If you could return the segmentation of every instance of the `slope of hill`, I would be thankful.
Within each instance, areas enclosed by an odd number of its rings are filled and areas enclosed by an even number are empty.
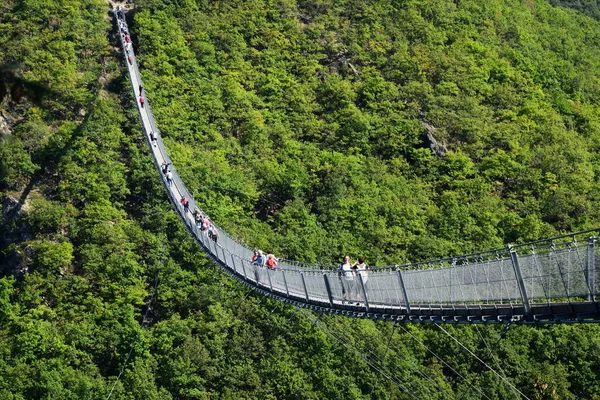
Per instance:
[[[199,188],[198,195],[217,220],[248,241],[297,259],[336,262],[342,253],[365,254],[371,264],[395,263],[478,250],[597,225],[598,99],[599,23],[541,2],[465,2],[411,1],[386,3],[354,1],[243,2],[189,3],[178,5],[160,1],[144,1],[135,17],[144,78],[154,101],[156,115],[190,187]]]
[[[598,225],[598,118],[600,29],[597,21],[538,1],[450,2],[430,0],[382,1],[240,1],[198,2],[143,0],[130,15],[148,96],[179,170],[214,219],[248,242],[292,258],[333,263],[344,253],[365,254],[369,264],[431,258]],[[448,331],[500,373],[491,372],[436,327],[403,326],[312,315],[256,297],[211,268],[169,208],[146,151],[112,34],[107,5],[99,0],[65,0],[61,2],[10,1],[0,4],[0,188],[2,195],[0,234],[0,399],[104,399],[124,367],[112,399],[292,398],[302,399],[395,398],[508,398],[516,395],[501,375],[530,398],[594,398],[600,390],[597,326],[512,327],[501,337],[502,327],[449,327]]]

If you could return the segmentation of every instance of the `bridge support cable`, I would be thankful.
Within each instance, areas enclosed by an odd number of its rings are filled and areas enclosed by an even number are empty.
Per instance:
[[[550,297],[549,290],[551,286],[549,281],[547,285],[544,283],[542,271],[540,267],[540,263],[534,247],[532,246],[530,252],[533,262],[533,264],[536,268],[538,275],[540,284],[542,287],[544,294],[545,299],[546,297],[547,304],[550,304]],[[533,291],[533,284],[532,286],[532,293]],[[551,276],[550,272],[548,275]]]
[[[407,394],[414,399],[419,400],[420,398],[403,384],[384,372],[377,366],[372,362],[365,357],[358,351],[354,348],[348,345],[347,341],[337,336],[337,334],[331,331],[325,323],[319,323],[318,318],[314,317],[314,323],[317,323],[320,328],[326,333],[339,343],[347,350],[352,352],[360,359],[364,362],[374,371],[378,373],[392,383],[401,390]],[[306,315],[307,319],[312,319],[310,315]]]
[[[565,297],[566,295],[567,301],[571,306],[571,298],[570,294],[569,285],[567,281],[565,281],[565,274],[561,265],[561,262],[557,259],[554,249],[554,245],[551,249],[550,255],[549,257],[551,260],[554,259],[559,272],[559,275],[563,286]],[[567,280],[569,278],[568,274],[567,276]],[[554,255],[554,257],[551,256]]]
[[[455,375],[459,377],[466,382],[469,386],[473,388],[484,398],[491,400],[490,397],[486,395],[483,391],[477,387],[472,385],[472,383],[444,360],[432,350],[422,341],[413,335],[410,331],[405,328],[400,324],[400,328],[407,334],[416,342],[423,347],[439,361],[445,366],[451,370]]]
[[[386,369],[386,359],[387,353],[390,348],[395,352],[397,358],[404,355],[402,351],[395,347],[390,347],[395,330],[399,324],[395,323],[387,343],[386,349],[382,356],[377,355],[373,350],[369,340],[370,334],[363,330],[361,324],[355,324],[355,318],[352,322],[349,327],[346,321],[337,319],[333,316],[329,320],[339,324],[341,328],[337,329],[329,325],[329,329],[333,331],[337,330],[338,336],[350,338],[346,339],[346,343],[356,343],[353,347],[359,351],[368,355],[372,355],[371,362],[378,362],[382,370]],[[412,371],[431,384],[431,387],[435,386],[439,392],[443,392],[447,398],[454,398],[454,395],[450,393],[444,388],[433,378],[424,372],[407,357],[403,359],[405,365]],[[349,329],[358,330],[358,335],[352,333],[348,333]],[[419,388],[423,388],[416,381],[411,384]],[[432,397],[431,388],[427,387],[429,393],[427,397]],[[358,338],[366,338],[361,344]],[[362,350],[358,350],[360,344]],[[391,374],[388,369],[388,374],[393,375]]]
[[[164,215],[162,212],[161,225],[161,248],[160,265],[157,269],[150,298],[146,304],[146,309],[142,317],[139,329],[130,347],[130,349],[118,375],[107,396],[106,400],[110,399],[118,382],[123,374],[135,347],[140,337],[146,323],[148,314],[151,308],[155,296],[158,290],[160,273],[164,267],[165,249]]]
[[[525,399],[530,400],[527,396],[519,390],[507,379],[500,374],[480,358],[457,339],[453,336],[445,329],[439,324],[435,322],[435,326],[437,327],[454,341],[461,347],[498,377],[508,385],[512,389],[520,394]]]
[[[479,327],[478,324],[474,324],[475,327],[477,332],[488,351],[488,353],[490,357],[496,366],[496,367],[500,372],[505,379],[509,379],[508,378],[505,372],[501,366],[497,358],[492,351],[487,342],[483,336]],[[520,397],[518,392],[516,391],[511,387],[511,389],[516,396],[516,399]],[[498,341],[503,337],[501,333]],[[505,329],[504,327],[503,330]]]
[[[512,246],[508,246],[512,263],[514,270],[517,283],[521,297],[522,302],[524,309],[525,318],[531,317],[531,309],[525,286],[524,282],[519,265],[518,256],[516,251]]]

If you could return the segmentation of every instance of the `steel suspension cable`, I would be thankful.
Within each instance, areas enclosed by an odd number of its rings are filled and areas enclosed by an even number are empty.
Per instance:
[[[319,323],[317,320],[317,325],[336,340],[345,348],[350,351],[353,351],[357,356],[359,358],[368,365],[374,370],[383,376],[414,399],[421,399],[398,381],[386,374],[382,371],[375,365],[363,356],[357,351],[353,348],[348,346],[344,341],[331,332],[323,322]],[[307,316],[307,318],[311,318]],[[322,326],[325,325],[325,327]]]
[[[363,354],[367,354],[363,357],[370,361],[375,365],[380,365],[379,369],[383,370],[385,368],[384,361],[379,357],[372,351],[365,349],[364,343],[360,343],[354,339],[353,345],[349,344],[355,351],[356,353]],[[353,343],[348,338],[356,339],[355,336],[347,335],[346,330],[345,324],[343,327],[337,330],[331,326],[328,326],[331,332],[333,332],[345,343]],[[412,387],[418,387],[418,382],[405,382],[406,385],[410,385]],[[352,320],[352,326],[356,321],[357,320]],[[371,359],[369,360],[369,355],[372,355]],[[398,378],[394,378],[398,381],[401,380]],[[326,325],[327,325],[327,322],[322,322]],[[342,325],[345,323],[340,321]],[[393,375],[388,372],[388,375]],[[330,320],[332,319],[330,316]]]
[[[364,357],[354,348],[349,347],[344,340],[328,329],[322,314],[312,319],[310,311],[296,306],[296,309],[292,315],[287,320],[286,325],[297,315],[302,315],[311,322],[311,330],[316,325],[320,327],[322,330],[348,350],[354,350],[354,353],[358,355],[358,357],[370,367],[395,385],[409,395],[414,399],[418,399],[420,398],[406,388],[399,382],[395,379],[382,372],[379,368]],[[285,328],[277,324],[276,325],[280,331],[285,332]],[[325,324],[325,327],[321,326]],[[270,315],[272,315],[271,311]]]
[[[528,400],[530,399],[524,394],[520,391],[505,378],[496,371],[469,349],[442,327],[438,323],[434,323],[438,328],[452,339],[458,344],[472,356],[476,359],[483,365],[491,371],[496,375],[514,390],[520,394],[523,397]]]
[[[444,392],[449,399],[455,397],[445,389],[438,384],[433,378],[426,373],[422,371],[413,363],[407,363],[407,366],[418,374],[424,379],[436,386],[440,392]],[[391,336],[389,338],[383,358],[381,358],[372,352],[371,352],[380,362],[382,366],[385,366],[385,355],[390,345],[391,339],[392,341],[393,331]],[[368,336],[366,334],[360,325],[357,325],[356,329],[360,330],[361,336],[366,337]],[[393,346],[392,349],[398,354],[403,353]]]
[[[507,378],[506,374],[500,365],[497,359],[493,353],[491,349],[481,333],[481,332],[477,324],[475,324],[475,327],[482,341],[486,347],[492,360],[493,360],[496,366],[505,378]],[[513,390],[513,392],[515,392],[517,399],[519,396],[519,394]]]
[[[491,400],[482,390],[477,387],[472,385],[466,378],[450,365],[439,356],[424,343],[413,335],[413,334],[403,327],[401,325],[400,327],[403,331],[412,337],[412,339],[418,343],[423,347],[430,353],[445,366],[454,372],[458,376],[479,392],[480,395],[489,400]]]

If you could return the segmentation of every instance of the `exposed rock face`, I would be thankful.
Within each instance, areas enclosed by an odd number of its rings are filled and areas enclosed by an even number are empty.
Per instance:
[[[437,140],[434,135],[437,129],[437,128],[427,122],[425,116],[425,112],[419,108],[418,110],[418,114],[421,120],[421,125],[427,132],[425,140],[425,144],[440,158],[444,156],[447,151],[447,148],[445,144]]]
[[[34,247],[27,245],[20,249],[12,251],[8,256],[5,263],[0,266],[0,276],[13,275],[16,280],[22,280],[29,271],[29,267],[31,264],[35,254]]]
[[[7,194],[6,194],[1,198],[2,204],[2,217],[7,218],[20,217],[22,214],[21,209],[21,205],[18,199]]]
[[[12,134],[12,130],[8,120],[7,119],[3,114],[1,110],[0,113],[0,135],[3,135]]]
[[[427,143],[431,150],[440,158],[444,156],[447,151],[447,147],[442,143],[435,139],[434,135],[433,135],[436,129],[435,127],[425,122],[422,122],[422,126],[426,129],[427,133]]]
[[[0,236],[0,246],[6,248],[13,243],[17,243],[16,248],[4,257],[0,259],[0,276],[12,275],[18,280],[22,279],[29,269],[35,254],[35,249],[31,246],[27,244],[18,244],[34,238],[28,224],[23,217],[24,212],[20,207],[19,200],[9,195],[4,195],[1,200],[2,208],[2,217],[11,224],[15,226],[8,232],[3,232]]]
[[[19,208],[19,204],[18,200],[13,197],[9,195],[5,195],[2,199],[2,214],[4,218],[8,218],[10,213],[14,210]]]

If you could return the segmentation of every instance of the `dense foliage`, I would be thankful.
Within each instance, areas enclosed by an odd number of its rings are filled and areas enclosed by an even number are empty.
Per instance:
[[[146,0],[135,17],[144,76],[163,131],[187,181],[219,222],[250,242],[267,245],[292,258],[335,263],[343,253],[365,254],[371,264],[394,263],[483,249],[589,227],[598,224],[598,179],[600,34],[597,21],[540,2],[412,1],[385,2],[273,1],[180,3]]]
[[[444,256],[598,225],[600,23],[573,10],[553,7],[542,1],[343,0],[201,1],[140,0],[130,17],[147,92],[169,149],[188,186],[216,221],[247,242],[292,258],[334,263],[342,253],[365,254],[369,263],[392,263]],[[0,3],[0,184],[3,205],[0,223],[0,399],[105,399],[123,366],[128,362],[111,398],[177,399],[232,398],[290,399],[405,398],[518,398],[504,378],[532,399],[595,398],[600,391],[600,332],[597,326],[515,327],[442,327],[500,374],[490,371],[438,327],[406,326],[313,315],[257,297],[215,270],[187,235],[166,201],[147,151],[114,38],[106,4],[99,0],[7,0]],[[599,10],[587,1],[589,15]]]

